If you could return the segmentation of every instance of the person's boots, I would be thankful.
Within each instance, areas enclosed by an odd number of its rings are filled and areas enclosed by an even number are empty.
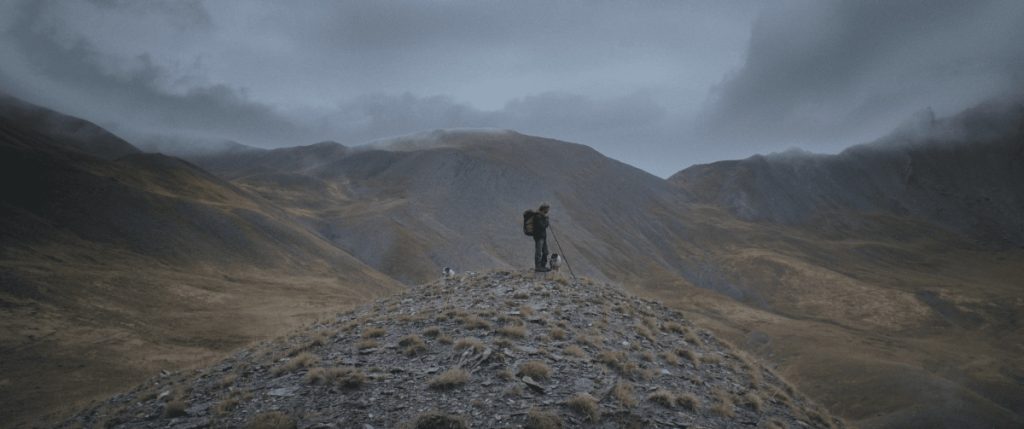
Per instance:
[[[536,272],[548,272],[551,270],[543,266],[537,266],[535,269]]]

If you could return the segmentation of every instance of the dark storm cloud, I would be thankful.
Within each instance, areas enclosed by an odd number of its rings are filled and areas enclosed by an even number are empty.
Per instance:
[[[277,114],[268,106],[247,100],[243,92],[222,84],[190,86],[183,92],[175,93],[166,90],[163,83],[175,79],[155,64],[148,54],[139,55],[126,61],[109,57],[100,52],[87,40],[79,38],[66,39],[45,15],[47,2],[32,2],[25,7],[5,34],[26,56],[35,78],[41,77],[64,90],[49,88],[65,97],[60,100],[53,100],[53,104],[68,108],[72,113],[98,120],[118,131],[133,133],[144,130],[148,132],[176,132],[186,134],[216,133],[226,138],[264,141],[271,138],[280,141],[306,137],[309,133]],[[176,7],[165,9],[163,15],[182,19],[169,21],[176,26],[193,29],[195,24],[205,25],[206,15],[193,10]],[[2,75],[4,87],[18,88],[20,83],[7,72]],[[117,2],[99,2],[106,8]]]
[[[665,177],[692,163],[739,157],[796,145],[815,151],[831,151],[882,135],[913,112],[931,106],[941,116],[1020,83],[1021,2],[957,2],[630,2],[464,1],[312,2],[230,1],[7,1],[0,4],[0,90],[100,123],[133,140],[218,142],[226,139],[266,147],[334,140],[350,144],[440,128],[500,128],[588,144],[608,155]]]
[[[831,151],[880,136],[917,111],[930,107],[941,115],[949,115],[983,100],[1022,89],[1024,64],[1024,1],[935,1],[913,0],[894,2],[857,1],[787,2],[781,7],[766,8],[754,24],[744,66],[714,90],[705,113],[702,131],[712,140],[723,146],[745,145],[751,151],[777,150],[793,144],[820,151]]]

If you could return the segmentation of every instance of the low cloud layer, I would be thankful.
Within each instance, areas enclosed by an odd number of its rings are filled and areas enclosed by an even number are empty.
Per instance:
[[[915,111],[931,106],[940,116],[1021,85],[1022,54],[1015,41],[1021,40],[1024,3],[1010,1],[950,2],[723,2],[609,3],[575,2],[308,2],[300,9],[287,2],[174,1],[132,2],[97,0],[76,2],[11,0],[0,5],[0,89],[31,101],[90,119],[130,139],[231,140],[262,147],[288,146],[330,139],[351,144],[438,128],[500,128],[588,144],[608,155],[665,177],[691,164],[799,146],[812,151],[836,151],[847,145],[879,137]]]
[[[744,65],[715,88],[700,123],[701,130],[711,141],[724,146],[738,145],[761,152],[789,145],[824,151],[835,151],[845,146],[876,138],[917,112],[929,108],[944,117],[982,101],[1024,89],[1024,2],[1009,0],[955,1],[912,0],[896,2],[793,1],[776,8],[766,8],[754,23]]]

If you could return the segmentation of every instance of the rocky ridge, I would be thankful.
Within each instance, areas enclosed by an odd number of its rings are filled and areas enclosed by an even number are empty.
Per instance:
[[[645,427],[668,428],[699,427],[840,427],[844,424],[807,399],[770,370],[659,303],[630,296],[614,286],[586,280],[573,285],[556,272],[540,278],[530,273],[501,271],[488,273],[468,273],[426,284],[318,322],[298,334],[245,349],[208,368],[178,373],[164,372],[132,390],[95,405],[64,422],[61,427],[162,428],[240,427],[367,428],[416,427],[420,428],[497,427]]]

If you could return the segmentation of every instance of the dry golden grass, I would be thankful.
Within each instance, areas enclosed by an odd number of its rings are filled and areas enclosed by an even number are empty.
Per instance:
[[[612,389],[612,395],[619,403],[628,408],[631,408],[637,404],[632,384],[627,381],[619,381]]]
[[[591,395],[587,393],[576,393],[566,401],[566,405],[572,410],[585,416],[591,423],[595,423],[599,421],[601,415],[599,406],[597,400]]]
[[[318,363],[320,358],[308,352],[303,352],[287,361],[287,362],[273,370],[272,374],[276,376],[302,368],[309,368]]]
[[[747,391],[741,398],[742,404],[748,407],[757,412],[763,411],[764,402],[760,395],[753,391]]]
[[[442,335],[437,338],[437,339],[439,343],[444,344],[453,344],[455,340],[451,337],[447,335]]]
[[[678,365],[680,361],[679,360],[679,356],[675,353],[666,351],[661,354],[664,361],[671,365]]]
[[[440,328],[437,326],[430,326],[432,327],[425,328],[423,332],[423,335],[428,337],[435,338],[439,337],[441,334]]]
[[[514,300],[515,299],[527,299],[529,298],[529,294],[525,292],[519,292],[513,295]]]
[[[295,429],[297,426],[295,419],[280,411],[272,411],[270,412],[266,412],[253,417],[245,426],[246,429]]]
[[[572,356],[578,358],[585,358],[586,354],[584,350],[580,347],[576,345],[567,345],[562,351],[567,355]]]
[[[454,342],[454,348],[457,352],[468,348],[472,348],[476,352],[480,352],[484,350],[485,346],[482,341],[476,338],[470,337],[462,338]]]
[[[711,409],[714,413],[724,417],[733,417],[735,414],[735,405],[729,394],[719,389],[715,389],[712,394],[715,398],[715,404]]]
[[[383,337],[387,333],[385,329],[377,327],[379,328],[371,328],[367,329],[362,332],[362,338],[376,338]]]
[[[702,360],[700,356],[690,349],[684,348],[678,348],[675,350],[675,354],[680,357],[689,360],[695,366],[699,366]]]
[[[515,376],[512,371],[506,368],[499,371],[497,375],[499,379],[506,381],[511,381],[515,379]]]
[[[364,339],[356,343],[357,348],[360,350],[365,350],[379,347],[379,343],[373,339]]]
[[[648,395],[647,400],[658,404],[663,406],[667,408],[673,408],[676,404],[676,396],[670,391],[666,389],[658,389]]]
[[[520,305],[519,310],[520,314],[524,317],[528,317],[532,316],[535,312],[533,308],[527,305]]]
[[[499,335],[507,337],[514,338],[524,338],[528,332],[524,326],[516,325],[506,325],[508,326],[503,326],[496,331]]]
[[[186,411],[187,405],[183,400],[178,399],[170,401],[165,404],[165,408],[163,413],[164,417],[170,418],[186,416],[187,415]]]
[[[567,336],[566,331],[560,328],[555,327],[549,330],[548,337],[552,340],[565,340]]]
[[[490,323],[476,315],[466,315],[460,319],[461,322],[466,329],[490,329],[491,325]]]
[[[544,410],[536,408],[531,408],[527,414],[527,419],[523,429],[561,429],[563,426],[563,422],[560,416],[553,411]]]
[[[239,403],[238,397],[233,396],[225,398],[219,402],[214,406],[213,414],[217,416],[223,416],[228,415],[231,411],[235,409]]]
[[[520,364],[518,369],[519,373],[537,380],[544,380],[548,379],[551,373],[550,367],[544,362],[536,360],[531,360]]]
[[[431,379],[428,383],[430,388],[440,390],[449,390],[464,385],[469,379],[469,372],[459,368],[454,368],[446,371]]]
[[[313,335],[308,346],[309,348],[313,348],[322,346],[327,343],[330,338],[329,334],[325,331],[319,331]]]
[[[676,395],[676,404],[691,411],[696,411],[700,405],[699,399],[695,395],[691,393],[684,393]]]
[[[308,371],[305,377],[305,381],[309,384],[336,384],[349,389],[359,388],[367,382],[367,376],[361,371],[357,369],[349,367],[338,367],[336,368],[313,368]]]
[[[703,345],[703,344],[699,337],[692,330],[688,330],[683,339],[687,342],[699,347]]]
[[[426,344],[418,335],[409,335],[402,338],[399,342],[399,346],[403,348],[402,352],[407,356],[414,356],[425,351],[426,351]]]
[[[403,429],[468,429],[469,427],[465,419],[460,416],[447,414],[435,411],[430,411],[420,414],[413,420],[399,426]]]
[[[237,374],[232,373],[225,376],[218,381],[216,385],[219,388],[226,388],[234,384],[238,378]]]
[[[641,357],[644,361],[649,362],[653,362],[655,358],[655,357],[654,353],[648,350],[641,353]]]
[[[646,326],[641,324],[637,324],[635,328],[636,333],[649,341],[654,342],[657,340],[651,330]]]
[[[686,332],[683,326],[678,323],[674,322],[668,322],[664,324],[664,331],[668,332],[680,334],[684,334]]]

